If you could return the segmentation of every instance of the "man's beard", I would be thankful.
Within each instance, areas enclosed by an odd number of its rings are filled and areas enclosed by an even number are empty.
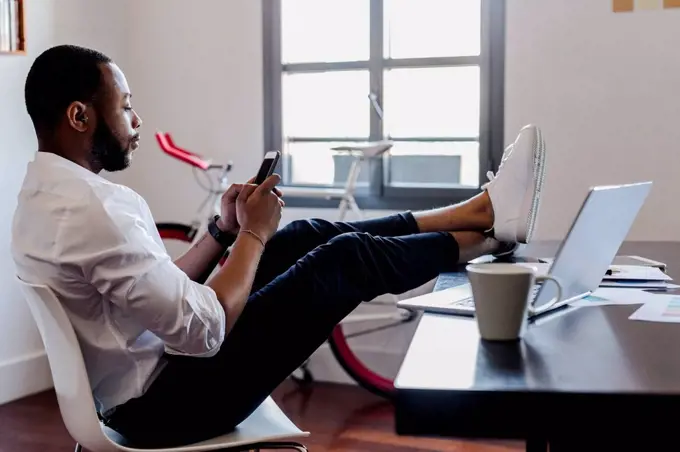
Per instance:
[[[93,146],[91,156],[92,163],[94,167],[110,172],[120,171],[127,168],[130,164],[130,153],[121,144],[111,131],[107,124],[101,119],[98,123],[93,135]]]

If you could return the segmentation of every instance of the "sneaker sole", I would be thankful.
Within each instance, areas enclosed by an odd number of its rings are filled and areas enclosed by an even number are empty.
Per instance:
[[[527,126],[533,128],[535,135],[535,143],[533,153],[533,185],[532,190],[526,191],[520,212],[522,217],[527,217],[526,223],[522,223],[518,224],[516,232],[517,240],[521,243],[528,243],[532,238],[535,228],[536,221],[541,204],[541,192],[544,180],[545,164],[545,144],[540,129],[534,126]]]
[[[500,246],[499,250],[493,253],[493,256],[497,258],[503,258],[508,257],[514,255],[516,251],[518,251],[520,247],[520,243],[511,243],[503,242]]]

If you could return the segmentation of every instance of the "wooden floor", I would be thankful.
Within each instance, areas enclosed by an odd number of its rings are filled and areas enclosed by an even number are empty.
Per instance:
[[[308,389],[301,389],[291,382],[285,382],[272,396],[286,413],[301,429],[311,431],[311,436],[303,441],[311,451],[362,452],[403,452],[426,451],[487,452],[515,452],[524,450],[524,444],[517,442],[484,442],[402,437],[394,434],[393,413],[391,405],[359,388],[350,386],[316,383]],[[73,450],[73,442],[63,426],[53,392],[44,392],[0,407],[0,452],[63,452]]]

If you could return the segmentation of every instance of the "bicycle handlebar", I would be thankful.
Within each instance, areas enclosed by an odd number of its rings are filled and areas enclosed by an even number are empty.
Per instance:
[[[201,169],[205,171],[210,168],[213,168],[217,165],[212,165],[210,161],[205,160],[199,156],[179,147],[175,145],[169,133],[165,133],[157,132],[155,135],[158,143],[162,150],[171,156]],[[228,165],[229,167],[227,171],[229,170],[231,165]]]

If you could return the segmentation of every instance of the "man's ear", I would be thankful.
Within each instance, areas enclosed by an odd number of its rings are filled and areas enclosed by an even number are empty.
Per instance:
[[[67,118],[70,126],[76,130],[80,132],[84,132],[88,130],[90,118],[89,117],[89,112],[90,110],[87,105],[81,102],[77,101],[72,103],[71,103],[67,109]]]

